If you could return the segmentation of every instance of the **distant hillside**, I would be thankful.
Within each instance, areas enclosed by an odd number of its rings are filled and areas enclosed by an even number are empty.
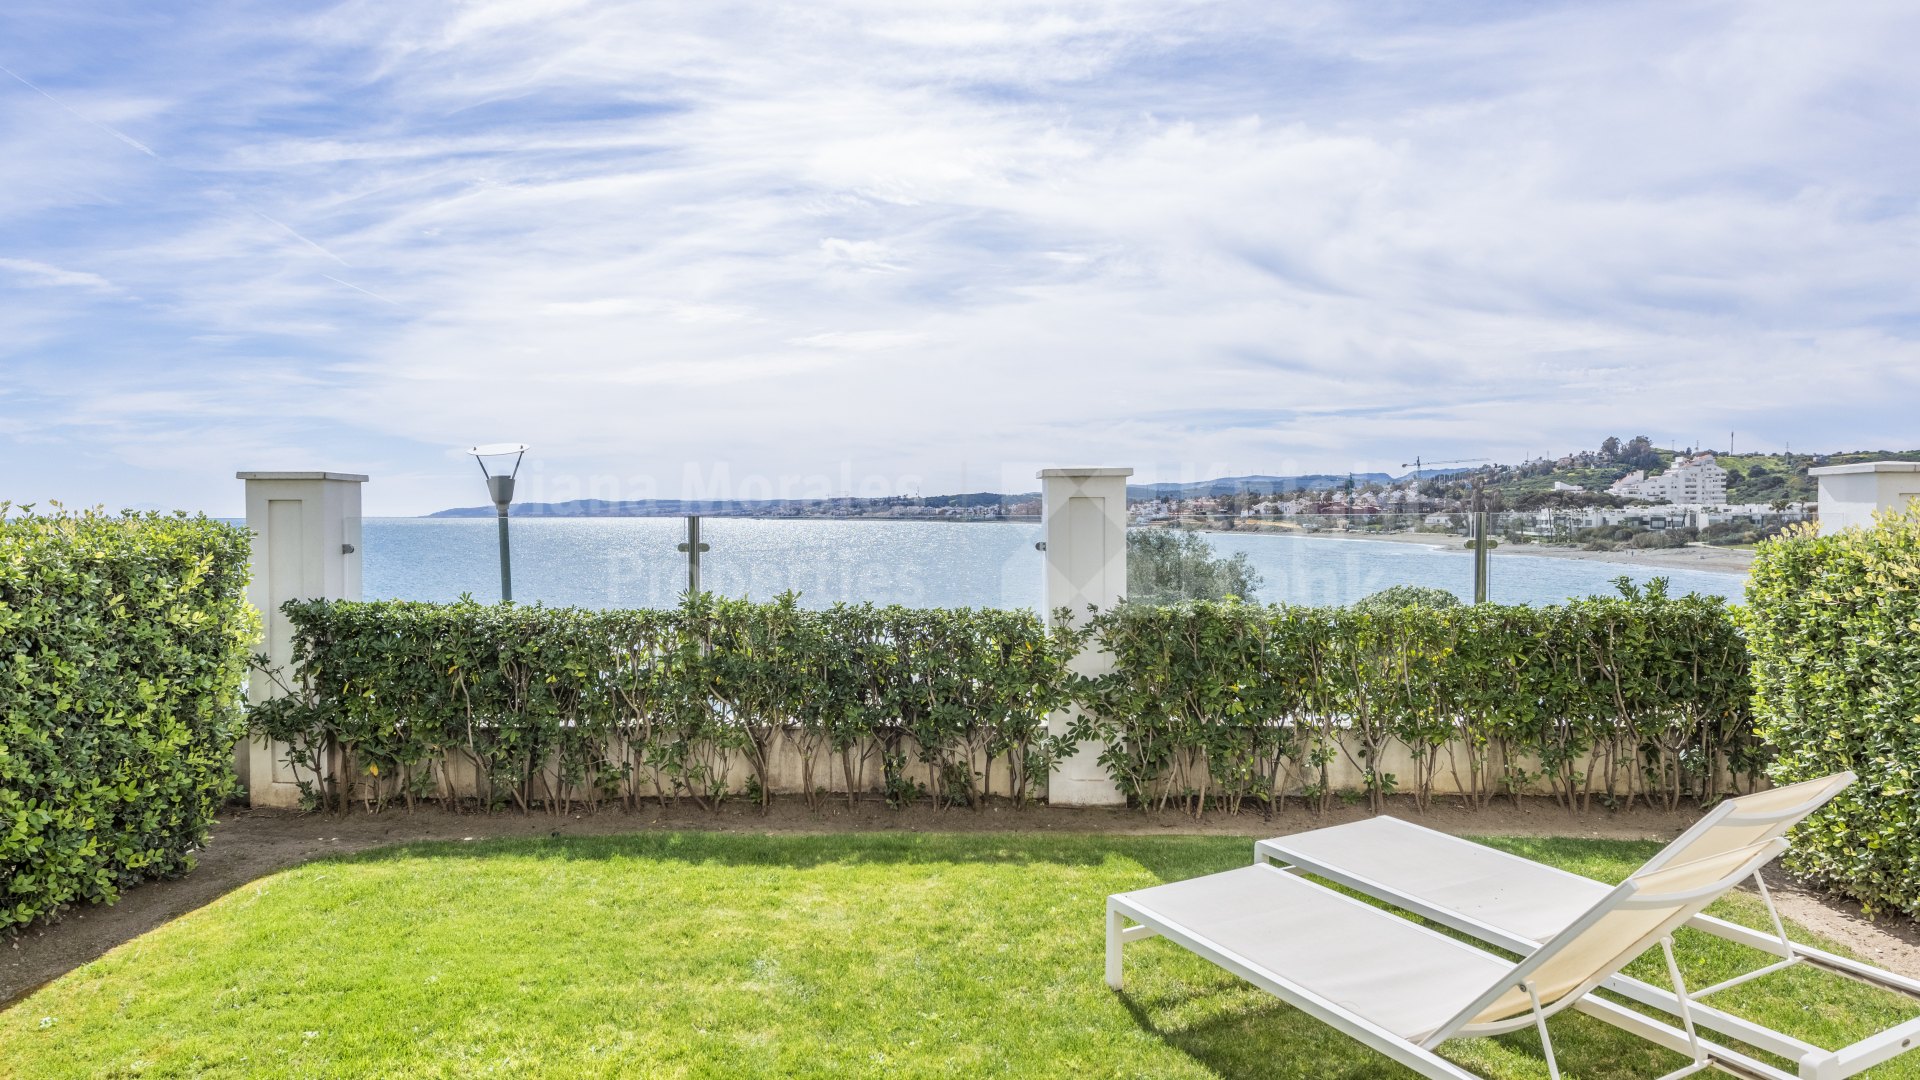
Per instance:
[[[924,497],[897,496],[874,499],[738,500],[695,500],[657,499],[617,501],[586,499],[554,503],[514,503],[513,514],[517,517],[647,517],[687,515],[746,516],[820,512],[846,507],[872,512],[898,506],[923,506],[933,508],[1007,507],[1040,498],[1038,492],[1006,493],[978,492]],[[1379,472],[1351,474],[1313,474],[1297,476],[1251,475],[1185,483],[1163,483],[1127,486],[1128,500],[1215,498],[1244,494],[1265,495],[1340,489],[1350,481],[1358,488],[1390,486],[1413,478],[1411,473],[1400,476]],[[426,516],[439,518],[492,517],[496,512],[491,506],[448,508]],[[1429,481],[1466,471],[1458,469],[1426,470],[1421,475]]]
[[[1603,495],[1611,484],[1638,467],[1656,471],[1669,467],[1676,451],[1650,447],[1638,438],[1627,449],[1637,455],[1630,460],[1610,460],[1605,452],[1581,452],[1561,458],[1506,465],[1421,470],[1418,487],[1427,496],[1464,503],[1477,482],[1495,509],[1544,505],[1609,505],[1617,501]],[[1014,493],[979,492],[947,495],[791,500],[575,500],[557,503],[516,503],[512,512],[519,517],[654,517],[695,514],[713,516],[887,516],[887,511],[910,507],[943,510],[1010,507],[1039,499],[1037,491]],[[1729,502],[1809,501],[1817,497],[1817,484],[1806,472],[1811,467],[1879,460],[1920,461],[1920,450],[1906,451],[1858,451],[1829,454],[1718,454],[1717,461],[1729,471]],[[1251,475],[1182,483],[1132,484],[1126,489],[1130,501],[1260,496],[1340,490],[1350,482],[1360,490],[1405,486],[1416,479],[1412,473],[1363,472],[1351,474]],[[459,518],[492,517],[495,509],[483,506],[445,509],[427,516]],[[1555,483],[1574,485],[1589,494],[1555,492]]]
[[[1920,461],[1920,451],[1856,451],[1830,454],[1715,454],[1716,462],[1728,470],[1728,501],[1732,503],[1759,503],[1812,501],[1817,498],[1817,480],[1808,475],[1809,468],[1881,460]],[[1612,483],[1641,466],[1624,463],[1579,463],[1566,467],[1544,462],[1533,462],[1518,466],[1492,466],[1455,478],[1453,486],[1464,492],[1467,481],[1477,475],[1488,493],[1497,494],[1506,505],[1529,504],[1552,492],[1556,483],[1571,484],[1593,493],[1604,493]],[[1669,466],[1676,455],[1672,450],[1655,449],[1660,464],[1649,472],[1658,472]]]
[[[918,498],[904,496],[876,499],[751,500],[691,500],[659,499],[614,501],[589,499],[552,503],[514,503],[512,511],[514,517],[651,517],[693,515],[718,516],[748,516],[817,511],[850,505],[863,509],[883,509],[891,506],[968,507],[1006,505],[1038,498],[1038,492],[1012,495],[985,492]],[[497,513],[492,506],[449,508],[425,516],[436,518],[492,517]]]
[[[1137,484],[1128,486],[1128,498],[1136,500],[1178,498],[1219,497],[1244,494],[1265,495],[1310,491],[1325,491],[1343,488],[1350,479],[1357,488],[1390,486],[1412,478],[1412,473],[1396,476],[1380,471],[1349,474],[1311,474],[1295,476],[1256,475],[1224,478],[1181,484],[1177,483]],[[1422,476],[1429,479],[1466,471],[1457,469],[1437,470],[1422,470]]]
[[[1784,455],[1717,455],[1718,463],[1729,470],[1729,502],[1811,501],[1817,497],[1817,480],[1807,474],[1810,468],[1883,460],[1920,461],[1920,451],[1858,451],[1823,455],[1794,454],[1790,466]]]

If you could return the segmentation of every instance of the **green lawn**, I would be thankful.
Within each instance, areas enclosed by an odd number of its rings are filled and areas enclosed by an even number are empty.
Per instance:
[[[1128,947],[1128,993],[1116,996],[1102,985],[1103,899],[1108,893],[1238,866],[1250,858],[1250,841],[1216,838],[921,834],[785,837],[689,833],[608,838],[414,845],[313,863],[266,878],[112,952],[0,1014],[0,1076],[625,1076],[1392,1077],[1404,1071],[1162,940]],[[1848,1037],[1910,1011],[1900,999],[1819,973],[1792,971],[1731,992],[1721,1002],[1819,1042]],[[1571,1012],[1552,1023],[1569,1078],[1652,1077],[1682,1061]],[[1527,840],[1498,845],[1600,877],[1622,877],[1656,845],[1572,840]],[[1545,1077],[1536,1038],[1450,1042],[1442,1052],[1494,1077]],[[1683,943],[1690,979],[1712,980],[1753,959],[1731,945],[1693,936]],[[1720,910],[1751,922],[1758,905],[1736,898]],[[1918,1061],[1874,1074],[1920,1076]],[[1642,957],[1642,976],[1658,979],[1658,964]]]

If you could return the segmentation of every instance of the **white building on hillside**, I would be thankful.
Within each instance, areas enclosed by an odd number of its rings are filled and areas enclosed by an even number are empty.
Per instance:
[[[1637,470],[1618,481],[1609,489],[1609,493],[1619,496],[1680,504],[1720,504],[1726,500],[1726,470],[1718,465],[1711,453],[1676,458],[1669,469],[1660,474],[1650,477]]]
[[[1749,504],[1684,504],[1623,508],[1544,509],[1535,512],[1528,531],[1535,535],[1552,535],[1570,530],[1625,525],[1646,529],[1700,528],[1729,522],[1748,523],[1755,525],[1784,524],[1808,520],[1812,515],[1812,505],[1807,503],[1788,503],[1784,510],[1776,510],[1772,504],[1753,503]]]

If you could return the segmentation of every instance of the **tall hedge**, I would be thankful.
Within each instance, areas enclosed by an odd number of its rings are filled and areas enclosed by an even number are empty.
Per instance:
[[[771,761],[781,747],[803,751],[802,788],[813,802],[829,784],[812,770],[825,759],[851,794],[878,786],[893,801],[920,797],[979,806],[996,777],[1018,797],[1034,794],[1063,747],[1045,735],[1044,717],[1065,702],[1073,639],[1051,634],[1034,612],[841,605],[825,611],[805,610],[790,596],[765,604],[699,594],[672,611],[601,611],[509,605],[310,601],[286,606],[295,629],[295,671],[279,674],[293,693],[254,709],[255,730],[287,745],[290,762],[313,804],[343,809],[356,796],[368,807],[454,794],[450,765],[477,775],[484,805],[565,809],[580,801],[681,797],[709,807],[740,785],[763,804],[772,796]],[[729,774],[736,757],[745,758],[746,776]]]
[[[0,502],[0,930],[77,903],[115,900],[123,886],[188,870],[219,805],[233,788],[233,746],[246,727],[240,694],[256,620],[246,601],[248,538],[243,530],[201,517],[85,513],[13,514]]]
[[[1920,914],[1920,669],[1920,508],[1879,518],[1873,526],[1821,536],[1805,528],[1762,544],[1751,571],[1744,617],[1753,660],[1754,710],[1757,723],[1776,754],[1771,770],[1774,780],[1787,783],[1850,768],[1860,779],[1799,828],[1787,860],[1797,869],[1855,898],[1869,909]]]
[[[1524,607],[1328,609],[1203,602],[1165,607],[1126,604],[1073,633],[1047,626],[1034,612],[848,605],[808,612],[788,597],[766,604],[698,595],[672,611],[586,611],[514,605],[305,602],[287,606],[296,631],[293,694],[255,709],[258,732],[283,743],[315,806],[447,798],[471,771],[488,806],[568,808],[576,803],[678,796],[709,806],[741,786],[762,803],[771,797],[776,750],[801,751],[801,789],[814,801],[833,772],[851,798],[877,787],[893,803],[918,798],[979,806],[988,789],[1032,795],[1075,741],[1098,740],[1111,775],[1141,805],[1273,806],[1286,791],[1304,788],[1318,806],[1333,796],[1328,769],[1340,754],[1353,757],[1376,807],[1396,789],[1430,798],[1439,770],[1451,769],[1476,802],[1547,780],[1568,806],[1717,795],[1727,774],[1755,774],[1744,650],[1721,601],[1628,590],[1625,595],[1542,609]],[[1116,658],[1113,672],[1087,680],[1067,665],[1092,634]],[[1071,701],[1087,715],[1068,736],[1047,733],[1046,716]],[[1413,770],[1398,774],[1383,763],[1395,747],[1411,753]]]
[[[1662,581],[1643,591],[1620,579],[1621,594],[1538,608],[1520,606],[1316,608],[1203,601],[1163,607],[1124,605],[1095,617],[1093,631],[1114,657],[1114,669],[1079,690],[1089,709],[1083,735],[1104,745],[1103,759],[1123,791],[1144,804],[1236,807],[1248,799],[1270,808],[1293,788],[1321,807],[1332,797],[1329,766],[1344,755],[1364,779],[1366,796],[1377,810],[1397,790],[1426,803],[1445,769],[1475,804],[1545,781],[1565,806],[1585,808],[1598,798],[1619,806],[1642,800],[1671,807],[1686,797],[1723,794],[1723,781],[1757,775],[1761,755],[1748,719],[1749,688],[1745,650],[1726,607],[1719,598],[1668,596]],[[1402,751],[1411,771],[1389,771],[1389,751]]]

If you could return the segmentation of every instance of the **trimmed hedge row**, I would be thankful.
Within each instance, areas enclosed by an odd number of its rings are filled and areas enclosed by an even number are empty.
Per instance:
[[[1761,546],[1752,571],[1743,619],[1753,658],[1754,710],[1758,726],[1776,751],[1770,774],[1783,784],[1851,768],[1860,779],[1796,830],[1788,864],[1859,900],[1869,911],[1892,910],[1920,916],[1920,709],[1920,507],[1906,513],[1882,516],[1872,527],[1823,536],[1803,527]]]
[[[248,653],[258,625],[245,597],[249,540],[244,530],[201,517],[83,513],[7,516],[8,504],[0,503],[0,929],[22,924],[73,903],[113,901],[123,886],[190,869],[217,807],[233,789],[233,749],[246,724],[240,700]]]
[[[1426,799],[1444,762],[1464,774],[1475,802],[1549,778],[1566,805],[1717,795],[1728,771],[1753,775],[1759,757],[1748,727],[1745,655],[1721,602],[1655,591],[1552,608],[1392,609],[1368,612],[1205,602],[1169,607],[1130,605],[1094,617],[1083,631],[1050,630],[1033,612],[850,606],[808,612],[788,596],[767,605],[700,595],[673,611],[608,611],[404,602],[291,604],[297,676],[291,695],[255,708],[256,731],[284,743],[312,804],[337,808],[455,795],[450,766],[472,771],[488,808],[679,795],[710,807],[734,787],[727,763],[745,758],[748,794],[765,803],[776,784],[769,765],[780,748],[800,751],[808,799],[820,797],[815,760],[835,761],[850,799],[877,786],[889,800],[979,805],[989,789],[1034,796],[1053,766],[1080,741],[1100,740],[1111,775],[1140,804],[1238,809],[1247,799],[1271,808],[1289,788],[1304,788],[1319,806],[1332,795],[1326,772],[1338,753],[1357,754],[1374,804],[1401,786]],[[1117,659],[1115,672],[1087,680],[1067,665],[1092,636]],[[1073,702],[1086,709],[1069,735],[1048,736],[1045,716]],[[1380,767],[1394,745],[1410,750],[1416,766],[1405,780]]]
[[[1323,808],[1334,795],[1327,768],[1343,754],[1365,779],[1365,793],[1376,810],[1391,792],[1407,790],[1424,806],[1443,766],[1475,805],[1545,780],[1564,805],[1586,808],[1597,795],[1616,806],[1643,798],[1672,808],[1685,796],[1715,798],[1727,779],[1756,778],[1763,754],[1750,729],[1746,651],[1724,604],[1719,598],[1669,598],[1659,579],[1644,593],[1621,577],[1619,597],[1598,597],[1540,608],[1517,606],[1320,608],[1199,603],[1157,608],[1125,605],[1095,618],[1093,631],[1116,658],[1115,670],[1080,689],[1110,772],[1130,797],[1152,805],[1256,802],[1270,808],[1291,788]],[[1396,749],[1411,774],[1392,774],[1385,763]]]
[[[820,798],[827,778],[812,775],[817,757],[837,761],[850,794],[871,789],[876,755],[880,789],[895,802],[927,794],[939,802],[978,804],[996,775],[1022,800],[1033,793],[1065,746],[1045,734],[1044,717],[1064,703],[1072,640],[1050,635],[1032,612],[982,609],[927,610],[847,604],[823,612],[801,609],[791,594],[766,605],[705,594],[674,610],[593,611],[516,605],[300,602],[287,605],[295,632],[295,692],[255,708],[255,730],[290,746],[290,761],[312,803],[341,809],[356,793],[369,807],[433,796],[452,801],[451,761],[473,768],[486,805],[566,809],[578,798],[639,800],[643,783],[663,799],[679,795],[712,807],[733,787],[726,764],[735,753],[747,760],[747,792],[763,804],[772,797],[770,762],[783,739],[802,751],[808,800]],[[353,777],[349,786],[322,778]]]

